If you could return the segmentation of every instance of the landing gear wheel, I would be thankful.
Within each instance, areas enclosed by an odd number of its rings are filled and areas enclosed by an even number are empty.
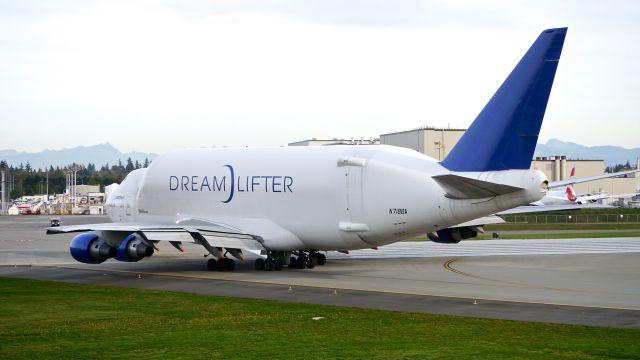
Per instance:
[[[301,256],[299,256],[296,262],[296,268],[299,269],[304,269],[306,268],[306,264],[307,260],[305,257]]]
[[[227,270],[226,258],[222,258],[217,260],[217,270],[221,272]]]
[[[317,259],[314,255],[313,257],[309,257],[309,258],[306,265],[307,265],[307,268],[312,269],[316,266],[317,262]]]
[[[283,265],[281,261],[277,260],[274,260],[274,270],[279,271],[281,271],[283,269]]]
[[[213,271],[217,270],[218,265],[216,259],[209,259],[207,262],[207,266],[208,270]]]
[[[265,268],[265,260],[261,258],[259,258],[255,261],[254,266],[256,270],[264,270]]]
[[[236,264],[234,260],[229,258],[225,258],[225,267],[227,271],[231,271],[235,270],[235,268]]]
[[[289,263],[287,268],[294,269],[297,267],[297,259],[294,257],[290,257]]]
[[[326,264],[326,255],[318,253],[316,257],[317,261],[317,264],[321,266]]]
[[[265,262],[265,265],[264,270],[269,271],[275,270],[274,269],[275,265],[273,259],[271,258],[267,258]]]

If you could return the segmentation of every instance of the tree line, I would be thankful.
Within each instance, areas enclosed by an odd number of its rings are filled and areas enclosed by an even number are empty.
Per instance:
[[[627,161],[626,164],[618,164],[610,166],[605,167],[605,173],[613,173],[623,171],[632,170],[636,169],[636,167],[631,165],[629,161]]]
[[[120,159],[117,164],[113,165],[105,164],[98,169],[95,164],[91,163],[84,165],[73,163],[63,167],[55,167],[51,166],[47,169],[38,168],[34,169],[28,162],[25,164],[21,163],[17,166],[13,166],[4,160],[0,161],[0,169],[6,171],[7,188],[13,188],[9,194],[10,199],[16,199],[22,196],[39,195],[44,193],[48,182],[49,194],[59,194],[64,192],[66,184],[66,173],[73,169],[77,169],[76,177],[77,179],[77,184],[96,185],[101,185],[101,187],[115,183],[120,183],[129,172],[136,169],[149,167],[150,162],[146,157],[143,164],[136,160],[134,161],[129,157],[124,165]]]

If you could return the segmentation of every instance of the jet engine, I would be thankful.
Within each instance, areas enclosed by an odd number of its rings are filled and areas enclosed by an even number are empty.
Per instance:
[[[427,235],[430,240],[437,243],[459,243],[461,240],[476,237],[480,229],[476,226],[468,226],[466,227],[447,228],[445,229],[439,230],[435,233],[430,233]]]
[[[70,245],[70,253],[75,260],[79,262],[93,264],[99,264],[110,258],[115,256],[117,252],[116,248],[110,246],[95,233],[83,233],[73,238]]]
[[[146,257],[150,256],[154,254],[154,249],[142,240],[139,235],[135,234],[131,234],[124,239],[117,248],[117,252],[115,256],[116,260],[128,262],[136,262]]]

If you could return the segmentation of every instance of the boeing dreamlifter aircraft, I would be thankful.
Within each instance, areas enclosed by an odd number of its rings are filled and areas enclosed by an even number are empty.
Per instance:
[[[121,261],[136,261],[152,255],[159,242],[167,241],[181,251],[183,242],[202,245],[213,258],[208,260],[209,269],[234,270],[235,262],[231,258],[244,259],[243,250],[263,255],[255,261],[255,269],[278,270],[284,265],[301,268],[324,264],[326,257],[320,251],[346,251],[354,249],[373,248],[427,233],[435,233],[434,241],[454,243],[476,235],[481,217],[540,200],[547,191],[548,181],[542,172],[529,169],[566,34],[566,27],[543,31],[442,163],[412,150],[388,146],[349,146],[178,150],[156,158],[148,168],[131,171],[106,203],[112,223],[49,228],[46,233],[89,232],[78,235],[71,241],[70,253],[78,262],[100,263],[112,257]]]

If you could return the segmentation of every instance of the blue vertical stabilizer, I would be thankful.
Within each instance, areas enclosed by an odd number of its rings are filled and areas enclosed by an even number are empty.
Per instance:
[[[489,171],[513,169],[529,169],[537,141],[566,34],[567,28],[544,30],[513,70],[449,154],[440,164],[452,171]]]

